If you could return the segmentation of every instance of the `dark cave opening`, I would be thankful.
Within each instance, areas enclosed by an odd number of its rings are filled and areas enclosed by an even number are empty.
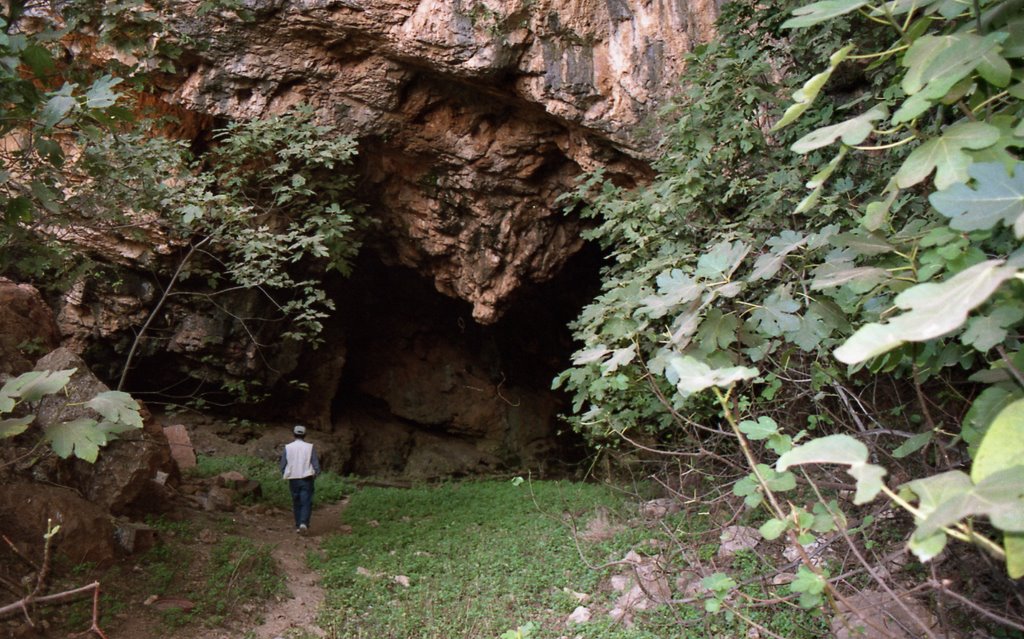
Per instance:
[[[463,475],[517,467],[563,473],[584,454],[578,436],[565,430],[559,417],[570,405],[562,393],[550,389],[552,378],[569,365],[575,346],[568,325],[599,290],[602,255],[598,248],[587,244],[551,281],[524,286],[511,302],[501,321],[486,327],[473,322],[470,304],[439,294],[431,282],[409,268],[386,266],[373,254],[363,255],[351,279],[339,284],[335,292],[338,313],[327,332],[336,352],[343,352],[344,363],[330,403],[330,427],[348,449],[343,470],[359,474],[418,476]]]

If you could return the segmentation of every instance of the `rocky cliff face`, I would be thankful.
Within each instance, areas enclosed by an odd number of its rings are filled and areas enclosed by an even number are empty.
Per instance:
[[[645,179],[658,130],[657,112],[683,79],[682,57],[696,43],[710,38],[717,0],[242,0],[251,20],[231,11],[201,13],[195,0],[174,4],[174,28],[187,44],[179,75],[167,83],[163,99],[190,114],[193,127],[268,116],[302,103],[359,141],[359,198],[377,220],[352,281],[333,285],[338,314],[327,323],[325,347],[315,351],[265,335],[252,336],[227,318],[174,301],[162,315],[133,375],[137,383],[186,395],[229,378],[259,380],[270,390],[284,377],[297,377],[310,388],[305,395],[276,394],[269,402],[270,414],[303,420],[337,434],[346,470],[420,475],[467,472],[540,457],[552,443],[559,404],[547,387],[572,350],[563,328],[586,300],[600,265],[593,254],[582,259],[581,221],[563,213],[557,200],[583,172],[600,169],[625,186]],[[133,273],[81,282],[66,296],[60,317],[65,343],[83,353],[95,369],[115,375],[133,333],[153,304],[154,286],[139,257]],[[190,378],[191,387],[168,376],[176,367]],[[142,248],[147,259],[160,260],[160,248]],[[124,269],[124,250],[107,261]],[[259,311],[242,299],[248,317]]]
[[[525,283],[549,280],[581,246],[577,223],[563,218],[555,201],[581,172],[602,167],[625,182],[642,178],[656,123],[652,115],[674,90],[682,74],[682,57],[696,42],[708,40],[718,7],[712,0],[244,0],[255,17],[246,23],[230,12],[197,17],[191,4],[181,3],[179,29],[198,45],[187,56],[186,74],[170,99],[194,110],[232,119],[259,118],[300,103],[312,105],[323,120],[338,123],[362,141],[364,192],[386,229],[379,241],[391,261],[431,277],[438,291],[471,303],[476,322],[496,322],[512,294]]]

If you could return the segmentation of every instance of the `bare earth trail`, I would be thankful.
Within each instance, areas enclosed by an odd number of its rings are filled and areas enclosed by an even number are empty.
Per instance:
[[[319,574],[310,568],[307,561],[308,554],[319,549],[323,540],[333,534],[348,532],[340,518],[348,503],[347,498],[336,503],[314,508],[310,530],[303,536],[295,532],[291,510],[274,509],[269,512],[241,511],[230,513],[231,533],[271,547],[278,569],[285,579],[286,592],[269,600],[260,614],[257,607],[246,605],[234,613],[222,628],[205,628],[201,621],[171,630],[151,614],[123,615],[123,622],[107,631],[110,639],[236,639],[243,637],[258,639],[291,639],[295,637],[327,637],[328,633],[317,625],[316,618],[324,597]],[[202,511],[192,511],[191,517],[205,527],[213,527],[217,523]]]
[[[309,531],[302,536],[295,532],[290,511],[273,515],[248,513],[239,515],[236,520],[241,529],[240,534],[261,543],[273,545],[273,556],[286,579],[287,592],[280,600],[273,600],[265,611],[263,624],[254,629],[256,639],[275,639],[286,636],[291,631],[300,630],[318,637],[326,637],[327,633],[316,624],[316,617],[324,598],[324,592],[319,583],[319,575],[308,566],[307,556],[309,552],[319,549],[322,538],[342,531],[341,513],[347,505],[347,499],[314,510]]]

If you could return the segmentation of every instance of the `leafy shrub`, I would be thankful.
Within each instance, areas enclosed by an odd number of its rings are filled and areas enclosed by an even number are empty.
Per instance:
[[[1024,576],[1024,374],[1019,347],[1024,311],[1021,239],[1024,235],[1022,38],[1019,4],[1010,0],[890,2],[828,0],[797,9],[789,19],[775,7],[735,1],[724,8],[721,39],[690,57],[695,85],[684,93],[653,184],[627,192],[591,175],[580,183],[575,200],[598,224],[590,235],[612,253],[602,292],[573,325],[583,347],[555,382],[575,394],[573,424],[601,445],[640,430],[668,447],[742,456],[751,473],[732,488],[748,505],[771,513],[761,533],[800,544],[845,525],[841,505],[819,495],[814,508],[785,507],[776,494],[796,489],[794,469],[811,464],[838,464],[856,482],[855,507],[882,493],[914,517],[909,547],[922,561],[935,557],[952,537],[977,544],[1005,564],[1010,578]],[[916,399],[916,411],[894,401],[895,428],[859,390],[877,390],[886,379],[902,383]],[[820,605],[832,590],[827,574],[808,563],[791,586],[805,608]],[[870,448],[848,433],[870,430],[889,438]],[[910,479],[895,489],[886,485],[887,467]],[[978,532],[981,517],[996,529],[996,540]],[[779,81],[792,99],[781,113]],[[803,72],[817,56],[819,73],[807,79]],[[711,581],[724,593],[732,589],[724,575]],[[971,406],[968,411],[939,404],[941,399]],[[810,55],[816,40],[828,57]]]

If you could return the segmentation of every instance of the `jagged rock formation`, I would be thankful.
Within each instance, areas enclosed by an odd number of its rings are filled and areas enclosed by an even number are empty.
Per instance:
[[[331,283],[337,314],[326,322],[325,346],[317,350],[267,334],[254,335],[214,309],[191,307],[185,297],[168,303],[139,352],[133,379],[150,391],[168,390],[183,399],[227,382],[258,381],[274,395],[260,406],[259,416],[304,420],[335,437],[343,470],[428,476],[537,462],[551,446],[559,405],[548,386],[572,349],[563,328],[586,300],[600,263],[584,250],[581,220],[563,213],[558,199],[583,172],[600,169],[625,186],[645,179],[658,130],[657,112],[681,82],[683,56],[695,43],[710,39],[716,0],[378,0],[243,0],[251,21],[231,11],[199,13],[196,0],[174,3],[174,30],[186,36],[179,76],[168,80],[162,100],[190,115],[183,131],[198,138],[217,122],[269,116],[301,104],[359,140],[359,181],[357,196],[375,219],[352,283]],[[85,357],[102,378],[115,380],[135,331],[153,306],[158,289],[149,270],[166,272],[168,246],[155,241],[151,249],[112,252],[109,261],[118,276],[83,279],[65,296],[59,319],[65,343]],[[365,263],[416,282],[417,292],[403,297],[394,281],[376,282]],[[236,316],[260,316],[259,298],[238,292]],[[309,385],[307,394],[288,394],[280,382],[291,377]],[[524,316],[523,298],[545,297]],[[88,250],[103,253],[103,242],[93,237]],[[586,272],[572,272],[573,261],[582,259]]]
[[[194,110],[234,119],[259,118],[297,104],[311,104],[323,120],[339,123],[362,141],[364,191],[381,220],[389,260],[432,278],[439,292],[471,302],[476,322],[496,322],[510,296],[525,283],[548,281],[581,246],[578,224],[561,216],[555,200],[581,171],[601,168],[627,181],[643,177],[658,106],[671,95],[682,74],[682,57],[696,42],[708,40],[717,10],[716,0],[504,0],[248,0],[256,19],[246,23],[228,14],[181,18],[179,29],[203,47],[190,52],[187,75],[170,99]]]

